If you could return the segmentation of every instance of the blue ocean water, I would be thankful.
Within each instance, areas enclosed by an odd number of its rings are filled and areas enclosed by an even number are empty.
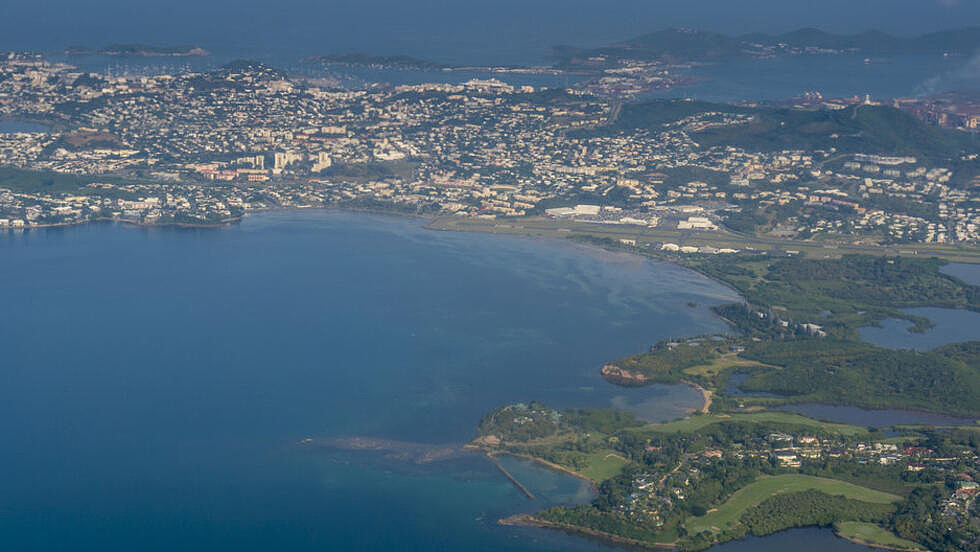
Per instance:
[[[927,350],[949,344],[980,339],[980,313],[962,309],[948,309],[932,307],[902,309],[907,314],[928,318],[934,326],[920,333],[907,331],[913,324],[906,320],[890,319],[882,320],[879,327],[865,327],[859,329],[861,338],[879,346],[898,349]]]
[[[479,456],[423,465],[362,453],[309,450],[296,444],[300,439],[356,435],[458,445],[468,440],[484,411],[507,402],[539,400],[560,406],[636,403],[650,418],[674,418],[700,403],[696,392],[684,386],[625,391],[604,383],[596,374],[603,360],[640,350],[664,336],[725,329],[704,307],[688,308],[687,300],[706,305],[733,298],[729,290],[676,267],[564,244],[424,230],[418,220],[333,212],[263,214],[221,230],[142,229],[108,224],[0,236],[3,371],[0,375],[0,540],[16,550],[131,550],[217,550],[393,549],[525,549],[530,544],[492,522],[527,505],[524,499]],[[561,535],[548,535],[539,549],[570,546]]]
[[[590,490],[579,481],[510,458],[504,461],[538,497],[530,502],[478,454],[424,463],[384,451],[339,450],[301,445],[297,441],[357,435],[454,446],[469,440],[482,413],[498,404],[536,399],[559,406],[633,404],[650,419],[670,419],[699,404],[697,393],[683,386],[623,390],[604,383],[596,374],[602,361],[643,349],[661,337],[724,330],[704,306],[735,299],[728,289],[675,266],[564,243],[425,230],[419,220],[327,211],[251,215],[240,225],[218,230],[148,229],[106,224],[0,235],[0,337],[4,358],[0,380],[0,540],[8,550],[143,550],[599,550],[602,545],[551,531],[497,526],[496,519],[517,512],[590,500]],[[819,532],[833,550],[855,550],[854,546]]]
[[[967,283],[974,285],[980,285],[980,265],[976,264],[956,263],[950,263],[939,269],[944,273],[953,276]]]

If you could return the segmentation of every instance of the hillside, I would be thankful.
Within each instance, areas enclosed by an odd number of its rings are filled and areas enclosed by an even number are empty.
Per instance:
[[[809,111],[782,109],[760,109],[749,124],[736,127],[716,127],[697,134],[695,139],[704,146],[736,144],[748,150],[765,151],[784,149],[836,149],[843,152],[900,154],[933,157],[951,157],[962,151],[976,149],[976,138],[969,135],[945,130],[928,125],[909,114],[888,106],[859,105],[836,111],[827,110]]]
[[[909,114],[889,106],[859,105],[840,110],[799,110],[764,107],[752,107],[687,100],[655,100],[624,105],[619,116],[605,131],[640,129],[655,130],[664,125],[700,113],[736,113],[753,116],[747,124],[715,126],[691,134],[691,138],[704,147],[731,145],[754,151],[772,151],[788,149],[813,150],[835,150],[850,153],[884,153],[892,155],[911,155],[932,158],[958,157],[960,152],[976,150],[980,145],[976,136],[931,126]]]

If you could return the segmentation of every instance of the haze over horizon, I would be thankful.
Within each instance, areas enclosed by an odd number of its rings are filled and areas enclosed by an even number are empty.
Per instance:
[[[874,29],[901,35],[911,35],[980,23],[980,3],[945,0],[873,0],[857,3],[840,0],[821,2],[821,8],[772,0],[737,2],[699,0],[682,4],[658,1],[628,0],[605,2],[594,0],[552,0],[467,3],[438,0],[408,3],[389,0],[311,2],[307,0],[284,0],[278,3],[221,0],[205,3],[183,0],[150,4],[97,0],[78,10],[75,2],[56,0],[51,2],[9,4],[0,10],[0,49],[55,51],[70,45],[102,46],[110,43],[198,44],[218,54],[278,59],[352,51],[389,55],[402,54],[431,58],[435,61],[475,63],[530,63],[543,61],[552,45],[596,46],[669,27],[688,27],[734,34],[753,32],[777,33],[813,26],[830,32],[853,33]]]

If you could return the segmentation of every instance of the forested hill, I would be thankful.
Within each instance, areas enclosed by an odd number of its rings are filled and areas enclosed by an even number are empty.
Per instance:
[[[827,150],[834,147],[838,151],[852,153],[878,153],[912,155],[931,157],[952,157],[977,147],[976,137],[961,132],[951,131],[928,125],[909,114],[889,106],[873,105],[856,105],[838,111],[826,110],[760,109],[754,112],[752,121],[745,125],[709,128],[699,133],[695,139],[704,146],[735,144],[748,150],[767,151],[784,149]]]
[[[625,104],[616,120],[597,132],[606,133],[640,129],[657,131],[667,125],[695,115],[732,114],[745,116],[741,123],[706,125],[702,128],[689,131],[690,137],[703,147],[730,145],[751,151],[806,150],[835,150],[842,153],[860,153],[920,156],[930,158],[959,158],[961,153],[975,152],[980,146],[978,136],[931,126],[896,108],[882,105],[856,105],[839,110],[806,110],[770,107],[754,107],[689,100],[653,100],[645,102]]]

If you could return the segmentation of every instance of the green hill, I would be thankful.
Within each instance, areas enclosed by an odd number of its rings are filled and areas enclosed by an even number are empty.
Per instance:
[[[755,112],[752,121],[744,125],[710,128],[695,135],[694,139],[704,146],[735,145],[752,151],[768,151],[785,149],[826,150],[833,148],[840,152],[901,154],[931,157],[948,157],[957,155],[961,151],[976,150],[978,138],[965,134],[930,126],[911,115],[889,106],[858,105],[840,110],[820,110],[760,109]]]

